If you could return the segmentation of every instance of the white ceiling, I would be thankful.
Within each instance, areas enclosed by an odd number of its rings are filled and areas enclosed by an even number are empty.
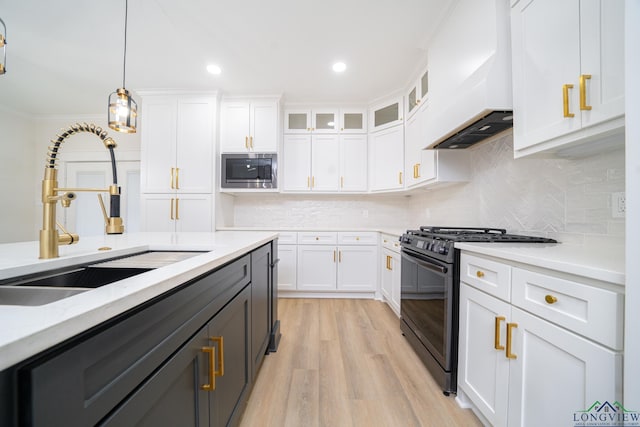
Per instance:
[[[365,103],[402,88],[426,61],[426,48],[436,26],[450,9],[453,0],[130,0],[127,44],[126,87],[131,90],[163,89],[217,90],[232,95],[282,94],[287,102],[339,103]],[[0,16],[7,25],[7,73],[0,77],[0,103],[14,110],[37,115],[98,113],[106,109],[108,95],[122,84],[125,0],[0,0]],[[346,72],[336,75],[330,66],[339,59],[347,64]],[[204,68],[210,63],[218,64],[223,70],[220,76],[209,75]]]

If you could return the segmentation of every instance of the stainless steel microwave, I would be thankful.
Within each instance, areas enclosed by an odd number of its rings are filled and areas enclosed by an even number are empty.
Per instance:
[[[277,153],[227,153],[222,155],[221,168],[221,187],[232,189],[277,189]]]

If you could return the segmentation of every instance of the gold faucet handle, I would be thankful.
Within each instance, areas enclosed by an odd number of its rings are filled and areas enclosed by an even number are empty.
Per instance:
[[[79,240],[79,235],[77,234],[71,233],[67,230],[57,221],[56,222],[57,226],[62,230],[63,234],[59,234],[58,237],[58,245],[69,245],[76,244]]]
[[[103,199],[101,194],[97,194],[99,202],[103,215],[105,223],[105,228],[106,234],[122,234],[124,231],[124,227],[123,222],[121,217],[109,217],[106,212],[106,210]]]

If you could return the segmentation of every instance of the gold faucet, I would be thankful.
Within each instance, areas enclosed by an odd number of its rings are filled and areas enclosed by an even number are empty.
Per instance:
[[[125,231],[120,212],[120,188],[117,184],[117,176],[114,149],[117,145],[112,138],[107,136],[107,132],[92,124],[85,123],[72,125],[51,141],[53,145],[49,147],[42,184],[43,226],[39,234],[40,250],[40,259],[59,258],[59,245],[69,245],[79,242],[79,236],[69,232],[56,221],[56,205],[59,200],[63,207],[68,207],[76,197],[75,192],[84,191],[101,193],[106,191],[110,196],[110,216],[107,215],[101,196],[98,196],[105,221],[105,230],[107,234],[121,234]],[[61,144],[70,136],[80,132],[89,132],[99,137],[105,146],[110,152],[113,176],[113,184],[106,189],[94,188],[58,188],[56,164]],[[63,231],[58,232],[56,225]]]

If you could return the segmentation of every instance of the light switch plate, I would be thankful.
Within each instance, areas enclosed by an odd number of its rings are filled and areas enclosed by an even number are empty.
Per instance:
[[[611,212],[613,218],[624,218],[626,210],[626,198],[624,192],[616,192],[611,194]]]

